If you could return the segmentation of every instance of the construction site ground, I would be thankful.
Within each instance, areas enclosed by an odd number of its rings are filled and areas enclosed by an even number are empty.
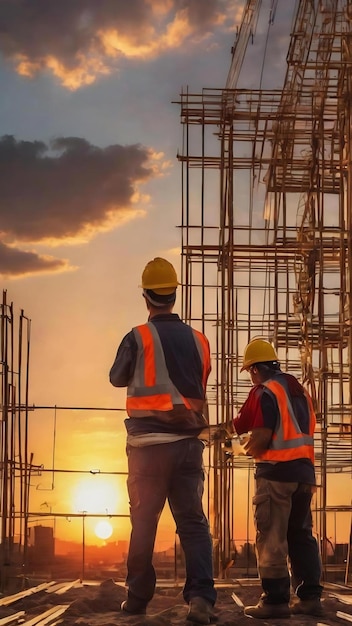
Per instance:
[[[126,597],[126,591],[122,583],[116,583],[112,578],[98,583],[73,581],[69,583],[46,583],[11,596],[5,596],[0,599],[0,626],[19,624],[26,626],[57,626],[113,626],[125,624],[133,626],[141,625],[158,626],[192,626],[191,622],[187,621],[187,607],[182,598],[182,584],[159,583],[154,598],[148,607],[147,616],[129,616],[120,610],[121,603]],[[215,610],[217,626],[240,626],[262,624],[262,626],[288,624],[295,626],[324,626],[348,624],[352,622],[352,587],[330,584],[325,585],[323,597],[324,616],[318,617],[294,615],[287,619],[258,620],[245,617],[243,611],[243,605],[255,604],[260,596],[260,586],[258,581],[236,580],[217,583],[218,599]]]

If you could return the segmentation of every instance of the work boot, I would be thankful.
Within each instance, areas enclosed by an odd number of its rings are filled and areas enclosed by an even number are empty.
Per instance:
[[[189,609],[187,617],[187,620],[192,621],[199,624],[210,624],[214,617],[213,609],[211,603],[201,597],[193,597],[189,603]]]
[[[146,606],[141,604],[135,603],[132,601],[128,599],[128,600],[122,602],[121,607],[121,612],[131,615],[145,615],[146,613]]]
[[[244,612],[246,616],[260,619],[275,618],[290,618],[290,611],[289,607],[287,603],[277,604],[269,604],[260,599],[257,605],[245,607]]]
[[[296,603],[291,606],[290,609],[292,614],[299,614],[316,616],[320,616],[324,615],[324,611],[322,603],[320,598],[314,598],[310,599],[304,600],[299,599]]]

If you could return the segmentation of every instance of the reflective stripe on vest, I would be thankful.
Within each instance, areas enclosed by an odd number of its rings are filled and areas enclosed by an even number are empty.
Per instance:
[[[160,338],[156,328],[152,322],[134,328],[133,332],[138,346],[136,364],[133,379],[128,387],[127,392],[126,406],[129,417],[140,417],[142,411],[171,411],[175,405],[184,405],[186,409],[193,409],[192,400],[182,396],[169,377],[164,354]],[[210,359],[205,337],[203,343],[201,339],[202,335],[193,330],[193,335],[198,350],[203,368],[203,382],[208,374],[208,363],[210,367]],[[203,400],[196,400],[197,410],[202,409]]]
[[[203,368],[202,381],[202,385],[205,393],[207,381],[211,367],[210,364],[210,358],[209,345],[207,340],[205,336],[200,332],[194,329],[192,329],[195,341]]]
[[[262,384],[275,396],[279,410],[279,420],[272,439],[269,449],[259,457],[260,462],[265,461],[277,462],[294,460],[302,458],[310,459],[314,464],[314,441],[313,437],[315,428],[316,419],[311,400],[305,390],[305,396],[307,401],[309,412],[309,434],[302,433],[297,420],[289,397],[283,385],[276,380],[268,380]]]

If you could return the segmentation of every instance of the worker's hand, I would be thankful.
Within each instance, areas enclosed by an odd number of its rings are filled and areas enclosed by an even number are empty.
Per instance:
[[[267,428],[257,428],[250,432],[250,435],[248,439],[244,444],[243,447],[247,456],[258,458],[266,451],[269,445],[272,438],[272,430]]]
[[[213,440],[215,440],[223,442],[233,437],[233,431],[228,428],[228,425],[224,424],[217,426],[211,434]]]

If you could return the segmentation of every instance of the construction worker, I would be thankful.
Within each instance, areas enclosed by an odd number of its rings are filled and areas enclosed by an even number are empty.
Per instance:
[[[255,482],[255,494],[253,498],[254,518],[256,529],[256,548],[258,569],[263,592],[257,605],[245,607],[245,615],[257,618],[287,618],[290,614],[323,615],[321,599],[323,588],[320,583],[321,565],[317,543],[312,534],[311,498],[315,488],[314,451],[313,441],[316,419],[311,400],[308,394],[295,377],[281,371],[276,352],[272,345],[264,339],[255,338],[245,347],[241,371],[249,371],[253,386],[237,417],[233,421],[234,429],[239,436],[249,432],[249,437],[244,446],[247,455],[252,456],[256,461]],[[291,581],[296,595],[293,603],[289,604]],[[288,568],[288,557],[290,563],[291,579]]]
[[[131,532],[127,564],[127,599],[120,608],[128,614],[144,614],[155,590],[156,576],[152,561],[157,525],[166,501],[168,501],[185,556],[186,574],[183,596],[189,606],[188,619],[201,624],[210,624],[217,595],[214,586],[212,562],[212,545],[208,521],[203,511],[202,500],[204,483],[202,431],[209,426],[204,414],[206,386],[211,367],[209,343],[204,335],[182,322],[178,315],[172,312],[175,302],[178,283],[175,269],[167,260],[157,257],[147,264],[142,275],[143,296],[149,313],[148,322],[132,329],[122,340],[110,372],[110,382],[117,387],[127,387],[126,405],[128,417],[125,421],[127,433],[128,476],[127,483],[130,502]]]

